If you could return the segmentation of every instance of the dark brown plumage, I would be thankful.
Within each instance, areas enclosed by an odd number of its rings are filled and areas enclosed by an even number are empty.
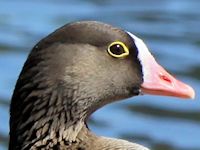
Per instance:
[[[133,88],[139,89],[142,79],[141,67],[139,62],[136,57],[137,53],[134,43],[127,33],[119,29],[101,23],[93,22],[79,22],[66,25],[45,38],[34,47],[29,56],[24,66],[16,85],[11,104],[10,137],[10,149],[26,149],[48,147],[70,147],[76,143],[76,137],[85,125],[85,120],[92,112],[106,104],[119,99],[129,97],[135,95]],[[130,49],[130,56],[122,60],[115,59],[108,55],[107,48],[110,43],[117,40],[123,41]],[[69,134],[76,134],[72,136]]]
[[[149,51],[147,55],[142,52],[140,46],[147,51],[141,40],[133,35],[120,29],[113,27],[109,25],[93,21],[84,21],[82,22],[77,22],[65,25],[40,41],[31,51],[25,63],[16,85],[11,102],[10,115],[10,137],[9,150],[16,150],[54,149],[83,150],[124,149],[137,150],[148,150],[142,146],[122,140],[114,139],[103,137],[99,137],[90,132],[86,125],[87,118],[96,110],[106,104],[119,100],[135,96],[141,93],[141,87],[145,80],[144,76],[146,72],[145,68],[149,68],[148,64],[144,61],[142,57],[151,57]],[[151,89],[147,88],[146,92],[150,93]],[[185,95],[192,97],[190,88],[190,94]]]

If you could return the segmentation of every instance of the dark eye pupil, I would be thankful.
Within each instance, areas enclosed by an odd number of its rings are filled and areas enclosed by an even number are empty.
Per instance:
[[[125,53],[124,52],[124,48],[119,44],[114,44],[116,45],[112,45],[110,48],[110,50],[113,54],[118,55]]]

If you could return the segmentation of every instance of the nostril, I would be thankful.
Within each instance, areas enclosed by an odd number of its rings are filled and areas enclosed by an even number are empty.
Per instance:
[[[170,79],[166,76],[162,74],[160,74],[159,77],[163,80],[167,82],[172,83]]]

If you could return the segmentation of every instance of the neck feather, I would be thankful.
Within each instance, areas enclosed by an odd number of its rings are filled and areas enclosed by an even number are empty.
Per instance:
[[[75,141],[78,134],[84,125],[84,122],[86,117],[84,112],[76,102],[78,101],[77,90],[77,86],[71,86],[67,89],[62,83],[58,84],[53,84],[45,87],[41,87],[39,83],[35,84],[30,84],[33,86],[26,85],[24,86],[18,85],[18,90],[14,92],[11,105],[10,134],[10,150],[14,147],[18,147],[21,149],[40,148],[45,145],[45,146],[49,145],[51,147],[54,145],[62,144],[69,145]],[[41,84],[44,86],[44,82]]]

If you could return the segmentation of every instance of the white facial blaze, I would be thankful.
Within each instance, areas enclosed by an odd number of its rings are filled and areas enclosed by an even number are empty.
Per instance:
[[[150,72],[151,69],[154,69],[152,68],[151,67],[155,65],[156,66],[156,62],[154,58],[151,54],[144,42],[141,39],[129,32],[127,32],[133,39],[136,46],[138,50],[138,59],[140,60],[142,67],[143,77],[144,81],[149,81],[148,78],[149,78],[153,75]],[[152,65],[153,63],[154,65]]]

